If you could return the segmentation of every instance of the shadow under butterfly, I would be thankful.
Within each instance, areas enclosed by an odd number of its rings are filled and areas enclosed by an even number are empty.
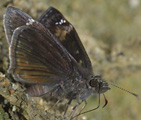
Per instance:
[[[37,97],[47,95],[51,97],[55,97],[59,100],[66,98],[68,99],[68,104],[64,113],[64,117],[66,113],[68,108],[68,107],[72,100],[76,100],[77,102],[76,106],[73,109],[69,116],[70,119],[80,115],[97,109],[100,105],[100,94],[103,94],[105,101],[104,108],[108,102],[104,94],[108,90],[110,89],[108,83],[103,80],[100,76],[95,76],[93,73],[91,62],[84,48],[76,31],[73,26],[69,23],[59,11],[52,7],[48,9],[42,14],[38,21],[35,20],[27,14],[16,8],[9,6],[6,11],[6,13],[4,16],[4,25],[5,31],[9,46],[9,51],[10,65],[8,71],[13,76],[15,80],[28,85],[26,92],[31,96],[35,96]],[[86,99],[93,94],[99,94],[99,102],[97,107],[88,111],[82,112],[86,105],[87,104]],[[83,101],[85,104],[80,111],[78,115],[73,115],[79,106]],[[122,88],[121,89],[128,92],[137,97],[137,95],[126,90]],[[114,86],[119,88],[120,87],[110,84]]]

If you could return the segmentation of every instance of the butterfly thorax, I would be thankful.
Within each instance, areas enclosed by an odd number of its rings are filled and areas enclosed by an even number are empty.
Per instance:
[[[92,80],[85,80],[81,78],[77,78],[62,82],[62,84],[61,84],[56,87],[50,92],[51,94],[51,96],[56,97],[59,99],[67,98],[67,99],[71,100],[75,99],[73,100],[79,100],[80,102],[85,100],[90,96],[94,94],[101,93],[103,93],[110,89],[108,86],[108,84],[104,81],[102,80],[100,76],[96,76],[92,78],[90,79]]]

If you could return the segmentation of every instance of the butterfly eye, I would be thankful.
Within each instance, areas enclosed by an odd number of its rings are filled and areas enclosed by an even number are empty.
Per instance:
[[[90,80],[89,84],[91,87],[95,87],[99,85],[99,82],[94,79]]]

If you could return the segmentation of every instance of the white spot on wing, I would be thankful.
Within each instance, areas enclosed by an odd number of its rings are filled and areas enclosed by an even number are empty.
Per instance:
[[[59,22],[60,25],[63,23]]]
[[[55,25],[58,25],[58,22],[56,22]]]
[[[66,23],[66,20],[65,20],[62,22]]]
[[[63,19],[62,18],[60,22],[63,23]]]
[[[28,19],[27,23],[25,24],[27,25],[31,25],[36,21],[33,19]]]
[[[55,25],[59,25],[57,24],[62,25],[64,23],[66,23],[66,20],[65,19],[61,19],[60,21],[55,23]]]

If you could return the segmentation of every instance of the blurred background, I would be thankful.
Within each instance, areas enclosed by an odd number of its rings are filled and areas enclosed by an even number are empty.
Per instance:
[[[73,24],[77,31],[88,54],[90,58],[93,65],[93,70],[96,75],[101,75],[107,82],[112,83],[130,91],[134,92],[141,96],[141,39],[141,0],[78,0],[0,0],[0,71],[5,75],[8,65],[8,46],[7,41],[5,37],[3,26],[3,16],[5,12],[7,5],[11,5],[16,7],[27,13],[33,17],[33,18],[38,19],[41,14],[49,7],[52,6],[61,11],[64,16]],[[111,90],[105,93],[106,97],[108,100],[108,105],[104,108],[102,108],[102,105],[104,105],[104,101],[103,96],[101,96],[101,107],[98,109],[92,112],[83,115],[80,119],[87,120],[137,120],[141,119],[141,104],[140,100],[129,94],[123,91],[112,86],[110,86]],[[84,111],[94,108],[98,105],[98,96],[93,96],[88,99],[88,105]]]

